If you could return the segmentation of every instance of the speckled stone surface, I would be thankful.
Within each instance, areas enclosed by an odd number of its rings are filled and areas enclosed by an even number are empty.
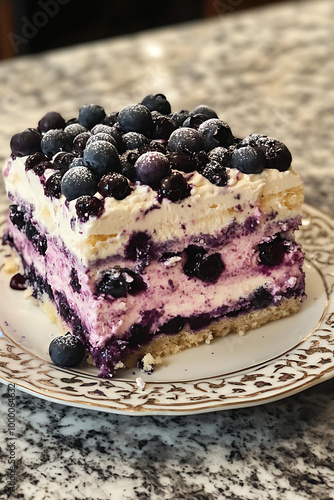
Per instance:
[[[295,166],[305,181],[306,202],[334,216],[334,58],[334,4],[332,0],[308,2],[287,3],[226,17],[221,13],[216,19],[97,43],[41,55],[0,63],[0,161],[8,155],[10,135],[29,126],[34,126],[45,111],[58,110],[67,118],[75,116],[79,107],[86,102],[97,102],[110,112],[140,100],[148,93],[166,93],[174,110],[193,107],[202,102],[212,105],[239,137],[258,132],[273,136],[285,142],[293,153]],[[171,417],[127,417],[68,407],[44,401],[17,391],[16,430],[17,487],[14,493],[8,490],[7,389],[0,385],[0,498],[19,498],[33,500],[94,499],[141,500],[170,499],[203,500],[232,499],[329,500],[334,498],[334,381],[329,381],[288,399],[258,407],[195,416]]]

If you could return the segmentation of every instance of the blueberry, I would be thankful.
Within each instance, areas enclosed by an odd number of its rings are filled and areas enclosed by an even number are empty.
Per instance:
[[[122,148],[124,151],[129,150],[137,149],[147,144],[148,143],[148,139],[143,134],[136,132],[127,132],[129,133],[125,133],[122,137]]]
[[[190,245],[185,249],[186,257],[186,261],[183,267],[184,273],[189,276],[196,276],[198,271],[199,266],[203,256],[206,254],[206,250],[202,247],[195,245]]]
[[[104,202],[94,196],[84,195],[77,198],[75,206],[76,212],[78,217],[81,222],[85,222],[92,216],[98,217],[102,214],[104,207]]]
[[[11,139],[10,144],[11,150],[13,155],[20,157],[33,154],[41,151],[41,135],[36,129],[28,128],[22,132],[14,135]]]
[[[202,175],[208,179],[211,183],[216,185],[219,186],[226,186],[228,181],[228,177],[227,173],[226,168],[217,162],[213,161],[210,161],[205,167],[202,172]]]
[[[44,191],[45,195],[51,198],[60,198],[61,196],[61,184],[62,174],[59,172],[55,172],[57,173],[52,174],[47,180],[45,184]]]
[[[268,138],[263,145],[266,159],[266,168],[272,169],[276,169],[280,171],[284,171],[288,170],[292,162],[292,157],[291,153],[285,144],[275,139]]]
[[[189,110],[182,110],[178,112],[176,112],[171,114],[170,117],[175,123],[177,127],[181,127],[184,122],[191,114]]]
[[[222,261],[219,253],[214,253],[216,254],[206,255],[202,256],[202,258],[198,266],[196,276],[203,281],[207,282],[211,282],[216,280],[221,274],[225,267]]]
[[[157,111],[163,115],[167,115],[171,112],[171,108],[170,104],[166,98],[163,94],[157,94],[155,95],[151,94],[147,96],[142,100],[141,104],[145,106],[151,111]]]
[[[34,225],[30,222],[29,221],[26,227],[26,235],[28,240],[31,241],[36,251],[38,251],[41,255],[45,256],[47,249],[47,241],[46,237],[42,236]]]
[[[111,126],[117,123],[118,112],[113,112],[105,116],[102,123],[108,126]]]
[[[87,129],[83,126],[78,123],[74,123],[76,124],[71,124],[66,126],[64,130],[69,136],[73,142],[76,136],[80,135],[79,134],[87,132]]]
[[[168,140],[171,134],[176,128],[175,122],[169,117],[162,114],[153,112],[152,115],[153,124],[151,129],[150,136],[155,139],[163,139]]]
[[[118,117],[118,122],[125,133],[126,132],[137,132],[146,135],[152,127],[152,118],[151,113],[147,107],[140,104],[126,106],[119,114]]]
[[[171,165],[171,168],[185,172],[191,172],[195,170],[196,168],[196,164],[189,155],[188,155],[184,153],[180,153],[172,152],[174,153],[169,153],[167,156]]]
[[[182,127],[189,127],[198,130],[199,126],[204,122],[209,119],[207,116],[199,114],[192,114],[183,122]]]
[[[92,143],[85,148],[83,157],[84,163],[87,166],[95,173],[98,178],[100,178],[105,174],[110,172],[119,171],[120,167],[120,163],[118,154],[116,149],[113,145],[108,142],[104,141],[98,141]]]
[[[86,146],[88,140],[91,136],[91,133],[89,132],[84,132],[78,135],[77,135],[73,141],[73,145],[74,151],[78,153],[82,153],[84,150]]]
[[[74,158],[73,159],[71,163],[70,162],[69,168],[71,168],[79,166],[84,166],[83,163],[83,158],[81,157],[76,157]]]
[[[258,245],[257,249],[259,253],[258,263],[264,265],[271,267],[281,264],[283,260],[286,251],[286,247],[282,238],[278,235],[272,240],[268,242],[264,242]]]
[[[26,277],[23,275],[19,273],[17,273],[11,278],[10,283],[10,288],[16,290],[26,290],[27,288]]]
[[[104,134],[112,135],[113,133],[113,127],[110,126],[105,124],[97,124],[91,129],[91,133],[94,135],[100,133],[106,133]]]
[[[65,131],[56,129],[52,129],[45,133],[41,140],[41,149],[44,154],[47,158],[51,158],[57,153],[61,151],[66,151],[68,152],[72,150],[72,139]]]
[[[214,118],[218,118],[218,116],[214,110],[210,107],[206,105],[199,105],[194,109],[192,114],[194,115],[198,114],[200,115],[204,115],[209,119]]]
[[[29,170],[32,169],[38,164],[46,159],[42,152],[37,152],[27,157],[26,161],[25,162],[25,170]]]
[[[55,155],[53,159],[53,168],[58,169],[61,171],[67,170],[68,168],[73,162],[77,157],[72,153],[66,152],[60,152]]]
[[[214,161],[225,167],[230,167],[231,165],[231,160],[232,152],[228,149],[224,147],[220,146],[218,146],[210,151],[208,154],[208,157],[210,161]]]
[[[48,161],[49,160],[44,160],[33,167],[32,170],[36,175],[41,176],[43,175],[46,169],[54,168],[52,162]]]
[[[169,139],[168,144],[171,152],[178,152],[190,154],[196,152],[203,150],[204,145],[202,136],[197,130],[190,128],[184,127],[176,130],[172,133]]]
[[[97,188],[97,181],[95,176],[92,171],[88,167],[74,167],[67,171],[62,178],[61,183],[61,191],[68,201],[73,200],[83,195],[92,195],[96,192]]]
[[[125,281],[126,285],[127,293],[128,293],[133,296],[138,294],[147,289],[147,286],[145,282],[141,276],[137,273],[133,271],[128,268],[122,268],[121,273]]]
[[[194,153],[191,156],[192,161],[194,162],[195,168],[201,174],[203,170],[209,162],[210,161],[208,156],[206,152],[202,151],[198,151],[200,152]]]
[[[86,147],[90,145],[91,143],[101,141],[109,142],[111,144],[117,149],[117,142],[114,137],[109,134],[102,132],[100,132],[93,135],[87,140]]]
[[[64,118],[57,112],[48,112],[47,114],[42,117],[38,124],[38,128],[41,133],[44,133],[51,129],[64,129],[64,128],[66,124]]]
[[[10,209],[9,213],[9,217],[13,225],[17,227],[19,230],[23,229],[25,225],[24,214],[21,207],[17,205],[10,205],[9,209]]]
[[[150,151],[154,151],[166,154],[167,150],[167,141],[163,139],[153,139],[149,141],[149,143],[139,148],[140,155]]]
[[[186,319],[185,318],[178,315],[167,322],[160,327],[160,332],[168,334],[175,334],[180,332],[184,327],[186,323]]]
[[[68,332],[63,336],[59,336],[52,340],[49,346],[49,354],[52,362],[58,366],[67,367],[74,367],[80,364],[84,358],[85,352],[84,346],[80,339]]]
[[[87,104],[80,108],[79,113],[79,123],[86,128],[89,129],[93,128],[96,124],[101,123],[104,119],[106,115],[104,110],[101,106],[91,103],[93,104]]]
[[[161,189],[160,191],[162,196],[165,197],[174,202],[179,201],[184,199],[190,195],[190,188],[182,174],[178,172],[174,172],[168,177],[164,179],[161,183]]]
[[[263,287],[259,287],[254,293],[252,298],[251,301],[252,306],[257,309],[262,309],[268,307],[272,302],[272,296],[270,292],[265,288]]]
[[[121,273],[119,269],[112,269],[106,272],[105,272],[101,280],[98,282],[96,290],[97,295],[101,294],[110,295],[115,298],[126,297],[127,293],[127,287],[125,279]]]
[[[245,145],[247,146],[237,148],[233,151],[231,159],[231,167],[235,168],[243,173],[248,174],[257,174],[261,173],[264,169],[266,164],[266,160],[265,155],[263,151],[260,147],[254,147],[250,145]]]
[[[118,200],[122,200],[129,195],[131,191],[128,180],[126,177],[119,173],[111,173],[103,176],[98,184],[98,191],[102,196],[107,197],[113,197]]]
[[[162,179],[168,176],[170,172],[170,164],[168,158],[164,154],[157,152],[147,152],[139,157],[135,164],[136,174],[139,181],[143,184],[147,184],[153,188],[158,187]]]
[[[229,125],[221,120],[214,118],[212,118],[207,120],[201,124],[198,130],[202,134],[204,142],[204,149],[208,151],[219,146],[228,147],[234,143],[234,139]]]

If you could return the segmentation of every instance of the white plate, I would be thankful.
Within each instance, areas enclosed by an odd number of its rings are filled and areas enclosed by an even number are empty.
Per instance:
[[[11,290],[8,284],[11,276],[0,270],[0,330],[0,380],[16,384],[22,390],[46,399],[71,405],[124,414],[189,414],[256,405],[276,400],[293,394],[334,376],[334,225],[327,217],[309,206],[305,206],[303,225],[298,235],[306,254],[307,299],[297,314],[266,325],[243,336],[233,334],[221,339],[215,339],[211,344],[193,348],[165,359],[152,375],[144,374],[136,369],[127,370],[111,379],[99,379],[95,368],[84,366],[74,369],[61,369],[49,363],[48,348],[51,339],[59,334],[58,329],[30,299],[25,299],[22,292]],[[4,246],[0,251],[0,269],[6,258],[7,250]],[[137,376],[143,378],[146,384],[143,390],[136,385]],[[4,220],[4,210],[0,215],[0,225]]]

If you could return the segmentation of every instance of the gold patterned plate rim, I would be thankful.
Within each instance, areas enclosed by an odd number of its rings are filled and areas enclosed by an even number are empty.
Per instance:
[[[136,382],[136,377],[104,379],[82,371],[59,368],[33,353],[23,349],[2,326],[3,322],[0,317],[0,380],[5,383],[12,383],[22,390],[36,396],[55,402],[83,408],[128,415],[182,415],[223,410],[263,404],[287,397],[334,377],[334,224],[329,217],[312,207],[304,205],[303,224],[299,232],[299,239],[303,246],[307,260],[321,285],[323,291],[320,306],[316,309],[315,326],[311,328],[306,326],[302,339],[284,352],[259,363],[251,363],[241,369],[216,373],[211,376],[199,376],[183,380],[151,380],[146,377],[144,388]],[[0,231],[5,219],[5,211],[0,205]],[[3,263],[4,253],[3,248],[0,252],[0,268]],[[303,313],[298,313],[301,320]]]

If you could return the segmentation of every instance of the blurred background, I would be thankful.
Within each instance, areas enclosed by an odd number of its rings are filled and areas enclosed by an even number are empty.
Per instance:
[[[0,59],[4,59],[84,42],[137,32],[142,30],[220,15],[230,15],[240,10],[256,8],[265,4],[282,2],[287,0],[169,0],[165,2],[158,2],[154,0],[47,0],[0,0]]]

